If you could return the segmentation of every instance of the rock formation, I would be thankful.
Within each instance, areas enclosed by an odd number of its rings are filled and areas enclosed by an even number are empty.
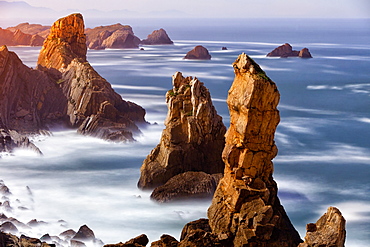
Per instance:
[[[276,48],[271,52],[266,55],[269,57],[285,57],[283,58],[290,57],[295,57],[308,58],[312,58],[312,57],[308,49],[306,48],[304,48],[300,51],[293,50],[291,45],[287,43]]]
[[[144,247],[148,244],[149,240],[147,236],[144,234],[141,235],[136,237],[124,243],[121,242],[116,244],[109,244],[103,246],[105,247]]]
[[[87,37],[87,45],[89,49],[95,49],[116,48],[138,48],[139,42],[140,44],[140,39],[134,35],[134,33],[131,27],[127,25],[123,25],[119,23],[113,25],[96,27],[92,29],[86,29],[85,33]]]
[[[21,23],[16,26],[12,27],[9,27],[6,29],[14,33],[17,30],[19,30],[26,34],[34,35],[36,34],[40,36],[44,39],[47,37],[50,31],[50,26],[45,26],[38,24],[30,24],[28,22],[24,23]]]
[[[164,29],[161,28],[161,29],[153,31],[150,35],[148,35],[147,39],[142,40],[141,43],[141,44],[148,45],[158,45],[173,44],[173,42],[169,37]]]
[[[168,202],[173,200],[195,198],[212,198],[217,186],[219,181],[222,177],[222,173],[213,174],[213,175],[202,172],[193,172],[185,172],[177,175],[168,180],[165,184],[154,189],[151,195],[151,199],[153,199],[159,202]]]
[[[23,33],[21,30],[17,29],[13,32],[9,30],[0,28],[0,45],[17,46],[21,45],[24,46],[42,46],[44,40],[45,39],[40,36],[36,34],[32,35]]]
[[[55,79],[62,89],[64,95],[67,100],[67,108],[66,113],[69,119],[69,124],[74,127],[79,127],[80,133],[94,136],[114,141],[132,140],[132,132],[139,132],[138,128],[136,124],[145,122],[144,118],[145,110],[136,104],[122,100],[121,96],[114,91],[109,83],[97,73],[87,61],[86,56],[87,49],[86,42],[86,37],[84,33],[84,22],[81,14],[74,14],[60,19],[53,24],[50,34],[46,40],[38,58],[38,69],[43,70]]]
[[[226,144],[222,154],[225,165],[224,175],[219,184],[208,212],[209,223],[213,233],[219,236],[224,236],[235,246],[274,246],[279,247],[297,246],[301,240],[281,205],[277,196],[277,186],[272,176],[273,170],[272,160],[277,154],[277,148],[274,141],[274,134],[279,121],[279,112],[277,108],[280,95],[274,82],[270,80],[259,66],[245,54],[241,54],[233,64],[235,74],[235,78],[229,92],[227,101],[230,113],[230,126],[225,136]]]
[[[315,224],[313,223],[307,224],[307,232],[305,237],[305,241],[298,246],[301,247],[316,247],[323,246],[344,247],[345,239],[346,236],[345,223],[346,222],[341,213],[337,208],[333,207],[329,207],[327,211]]]
[[[218,115],[212,103],[209,91],[197,78],[186,77],[185,79],[179,71],[173,77],[173,89],[168,91],[166,95],[166,100],[168,108],[168,113],[165,122],[166,127],[163,131],[160,143],[151,152],[144,161],[141,170],[141,176],[137,186],[143,189],[155,188],[166,183],[169,179],[178,174],[189,171],[202,171],[211,174],[218,173],[222,173],[224,165],[221,158],[221,154],[224,144],[224,134],[226,129],[222,122],[222,118]]]
[[[200,46],[196,46],[195,48],[188,52],[184,58],[185,59],[189,59],[206,60],[210,60],[211,58],[211,56],[208,51],[205,47],[198,45]]]

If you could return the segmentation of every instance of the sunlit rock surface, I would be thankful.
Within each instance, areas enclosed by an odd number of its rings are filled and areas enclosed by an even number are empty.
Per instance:
[[[222,118],[217,113],[212,103],[210,94],[207,88],[197,78],[187,77],[183,77],[181,73],[177,72],[173,77],[173,89],[168,91],[166,95],[166,100],[168,108],[168,113],[165,122],[166,128],[163,130],[160,142],[151,152],[144,161],[141,170],[141,174],[138,186],[144,189],[153,188],[162,185],[175,175],[189,171],[202,171],[211,174],[218,173],[222,173],[224,165],[221,158],[221,153],[224,146],[224,134],[226,129],[222,122]]]
[[[235,246],[274,246],[278,247],[289,246],[297,246],[301,240],[281,205],[277,196],[277,186],[272,176],[273,172],[273,165],[272,160],[277,154],[277,148],[274,141],[274,135],[280,118],[277,108],[280,95],[274,82],[270,80],[258,65],[245,54],[241,54],[233,64],[235,74],[235,78],[229,92],[227,101],[230,113],[230,126],[226,134],[226,143],[222,156],[225,163],[224,177],[219,184],[208,212],[209,223],[213,233],[226,239]]]
[[[204,47],[200,45],[198,46],[197,46],[186,54],[184,58],[185,59],[203,60],[209,60],[211,59],[211,55],[210,55],[208,50]]]

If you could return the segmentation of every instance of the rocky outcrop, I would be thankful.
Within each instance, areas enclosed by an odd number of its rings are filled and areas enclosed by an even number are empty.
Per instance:
[[[269,79],[260,67],[250,58],[245,54],[241,54],[233,64],[235,74],[235,78],[229,92],[227,101],[230,113],[230,126],[226,134],[226,143],[222,155],[225,165],[224,175],[219,184],[208,212],[209,223],[213,233],[219,236],[224,236],[235,246],[272,246],[280,247],[297,246],[301,240],[281,205],[277,196],[277,186],[272,176],[273,170],[272,160],[277,154],[277,148],[274,141],[274,134],[279,121],[279,112],[277,108],[280,96],[275,83]]]
[[[26,67],[14,52],[10,52],[5,45],[0,50],[0,116],[5,127],[10,130],[15,130],[21,134],[40,133],[40,130],[45,130],[49,124],[62,124],[65,120],[67,100],[63,94],[59,86],[43,72]]]
[[[140,39],[134,35],[134,33],[131,27],[127,25],[123,25],[119,23],[113,25],[96,27],[92,29],[86,29],[87,45],[89,49],[94,49],[117,48],[138,48],[139,42],[140,44]]]
[[[165,184],[169,179],[178,174],[189,171],[202,171],[211,174],[218,173],[222,173],[224,165],[221,158],[221,153],[224,146],[224,134],[226,129],[222,122],[222,118],[218,115],[212,103],[209,91],[197,78],[186,77],[185,79],[179,71],[173,77],[173,89],[168,91],[166,95],[166,100],[168,108],[168,113],[165,122],[166,128],[163,130],[160,142],[151,152],[144,161],[141,170],[141,175],[138,184],[139,188],[146,189],[153,188]]]
[[[271,52],[267,54],[267,57],[280,57],[284,58],[289,57],[295,57],[308,58],[312,58],[312,56],[307,48],[304,48],[300,51],[293,50],[292,46],[290,44],[286,43],[285,44],[280,46],[276,48]]]
[[[344,247],[345,239],[346,235],[345,224],[346,222],[340,211],[334,207],[329,207],[326,213],[315,223],[311,223],[306,225],[307,232],[305,237],[305,241],[298,246],[301,247],[316,247],[325,246],[340,247]]]
[[[161,29],[153,31],[152,33],[148,35],[147,39],[142,40],[141,43],[141,44],[148,45],[160,45],[173,44],[173,42],[169,37],[165,30],[161,28]]]
[[[21,23],[16,26],[12,27],[9,27],[6,29],[14,33],[17,30],[19,30],[26,34],[34,35],[36,34],[40,36],[44,39],[47,37],[50,31],[50,26],[44,26],[40,24],[31,24],[27,22],[25,23]]]
[[[105,247],[144,247],[148,244],[149,240],[147,236],[144,234],[141,235],[136,237],[124,243],[121,242],[116,244],[109,244],[103,246]]]
[[[42,46],[44,40],[45,39],[40,36],[36,34],[32,35],[23,33],[21,30],[17,29],[13,32],[9,30],[0,28],[0,45],[15,46],[21,46],[19,45],[26,46]]]
[[[60,19],[53,24],[50,34],[46,40],[38,58],[38,69],[43,70],[55,79],[61,88],[66,99],[68,99],[66,113],[69,119],[69,124],[73,127],[79,128],[79,132],[83,134],[95,136],[108,140],[117,141],[132,140],[132,133],[140,132],[136,124],[141,123],[146,123],[144,119],[145,110],[139,106],[131,102],[127,102],[122,99],[120,95],[115,92],[107,81],[98,74],[86,60],[86,53],[87,49],[84,31],[84,22],[81,14],[73,14]]]
[[[200,45],[198,46],[195,47],[195,48],[188,52],[184,58],[185,59],[205,60],[209,60],[211,59],[211,55],[210,55],[208,50],[204,47]]]
[[[212,198],[213,195],[219,181],[222,177],[221,173],[211,175],[203,172],[185,172],[180,174],[173,177],[169,180],[165,184],[154,189],[151,195],[151,199],[155,200],[162,203],[180,199],[199,198]]]

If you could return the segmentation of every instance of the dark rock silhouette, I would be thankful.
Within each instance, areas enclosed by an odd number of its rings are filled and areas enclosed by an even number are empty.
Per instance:
[[[141,43],[141,44],[148,45],[160,45],[169,44],[173,44],[173,42],[169,37],[165,30],[161,28],[161,29],[153,31],[150,35],[148,35],[147,39],[142,40]]]
[[[312,57],[308,49],[306,48],[304,48],[300,51],[293,50],[291,45],[287,43],[276,48],[271,52],[266,55],[269,57],[280,57],[284,58],[289,57],[295,57],[308,58],[312,58]]]

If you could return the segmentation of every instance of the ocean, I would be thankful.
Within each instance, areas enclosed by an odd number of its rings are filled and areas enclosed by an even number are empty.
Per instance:
[[[171,76],[177,71],[182,71],[183,75],[196,77],[209,88],[215,107],[228,127],[229,119],[226,98],[234,76],[231,63],[243,52],[251,56],[277,85],[281,95],[279,106],[281,119],[275,138],[279,153],[274,160],[274,177],[278,184],[280,199],[292,222],[303,238],[306,224],[317,220],[329,206],[339,207],[347,221],[347,235],[346,246],[368,246],[370,239],[370,19],[224,19],[164,20],[126,19],[103,23],[99,20],[86,20],[88,27],[119,22],[131,25],[136,35],[143,39],[155,29],[164,28],[175,44],[160,46],[143,46],[144,50],[134,49],[88,50],[88,60],[97,71],[112,84],[113,88],[126,100],[136,102],[147,110],[146,120],[153,124],[142,129],[142,135],[133,143],[111,143],[94,138],[80,136],[73,130],[53,130],[53,135],[32,138],[45,155],[39,156],[24,150],[18,150],[14,156],[6,156],[0,159],[0,177],[12,192],[11,204],[24,207],[28,210],[15,208],[13,213],[3,212],[8,216],[13,216],[25,223],[33,219],[50,223],[33,230],[22,229],[25,234],[40,237],[46,233],[56,235],[69,228],[77,229],[86,223],[104,243],[124,242],[142,233],[147,234],[151,241],[157,240],[165,232],[179,239],[182,227],[188,222],[205,216],[211,200],[193,200],[164,204],[159,204],[149,199],[150,191],[142,191],[136,188],[142,162],[159,141],[167,112],[164,95],[171,87]],[[267,58],[266,54],[283,43],[289,43],[297,50],[308,47],[313,59],[287,58]],[[35,67],[40,47],[8,47],[15,51],[26,65]],[[213,58],[209,61],[182,60],[186,53],[197,45],[206,46]]]

